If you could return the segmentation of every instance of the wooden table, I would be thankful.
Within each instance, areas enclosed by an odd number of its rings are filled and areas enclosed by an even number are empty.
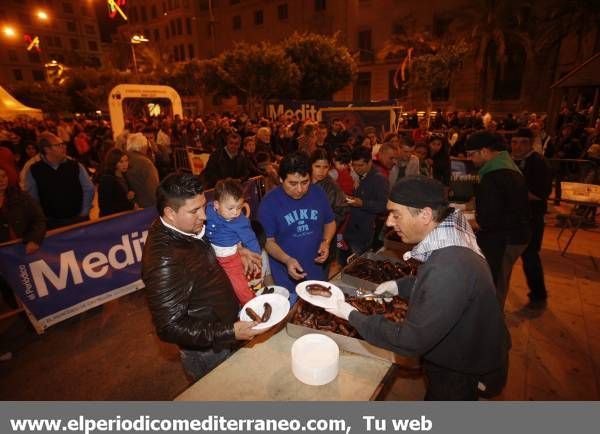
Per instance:
[[[285,327],[280,326],[279,330],[270,331],[257,337],[236,352],[224,362],[181,394],[175,399],[182,401],[231,401],[246,400],[289,401],[293,400],[312,401],[333,401],[366,400],[375,399],[393,363],[346,352],[340,349],[339,372],[337,378],[328,384],[321,386],[309,386],[296,379],[291,370],[291,348],[295,339],[287,335]]]

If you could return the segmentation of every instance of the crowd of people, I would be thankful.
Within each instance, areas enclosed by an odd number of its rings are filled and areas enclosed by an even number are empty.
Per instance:
[[[398,131],[385,133],[367,125],[357,134],[350,134],[342,118],[315,122],[281,114],[277,119],[250,119],[246,114],[214,114],[197,118],[141,119],[127,122],[124,131],[114,138],[109,124],[103,120],[74,119],[0,122],[0,242],[23,238],[26,254],[37,251],[47,230],[88,221],[96,190],[100,217],[141,208],[156,207],[160,216],[151,227],[145,248],[142,273],[154,322],[160,338],[180,345],[183,364],[191,378],[197,379],[227,357],[237,340],[248,339],[259,333],[236,319],[238,308],[254,296],[248,277],[268,271],[273,281],[289,290],[291,303],[296,301],[295,285],[303,279],[326,280],[333,260],[344,264],[349,256],[380,247],[389,226],[404,242],[416,245],[409,253],[432,269],[417,279],[383,283],[378,290],[410,297],[409,322],[415,329],[373,321],[343,303],[330,312],[350,321],[366,339],[400,353],[425,357],[429,399],[475,399],[479,382],[486,375],[505,377],[509,341],[502,317],[513,265],[521,256],[530,291],[530,308],[544,307],[547,295],[540,256],[547,200],[551,192],[552,172],[546,158],[585,159],[597,166],[587,182],[599,183],[597,165],[600,160],[600,122],[590,129],[580,115],[566,109],[560,115],[556,134],[547,133],[544,118],[527,112],[516,118],[511,115],[497,122],[481,110],[445,114],[439,109],[431,119],[419,118],[415,109],[406,115]],[[472,163],[478,169],[475,233],[461,214],[448,206],[453,157]],[[255,222],[244,217],[240,181],[262,175],[265,192]],[[176,171],[175,152],[188,146],[211,153],[201,176]],[[441,306],[423,296],[442,281],[466,302],[452,302],[444,315],[430,315]],[[447,347],[458,343],[468,352],[488,341],[487,356],[449,357]],[[470,275],[469,282],[447,276],[438,262],[453,263],[464,277]],[[476,336],[467,336],[469,328],[480,326],[483,318],[489,321]],[[214,201],[207,204],[203,191],[215,188]],[[503,381],[496,378],[488,386],[495,391]],[[429,321],[431,329],[423,335],[418,328]]]

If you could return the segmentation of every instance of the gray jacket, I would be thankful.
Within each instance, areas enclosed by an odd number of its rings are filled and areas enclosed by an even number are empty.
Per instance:
[[[468,248],[451,246],[434,251],[428,260],[421,265],[416,276],[405,277],[398,281],[399,295],[409,301],[406,319],[402,324],[391,323],[381,315],[364,315],[357,311],[351,312],[349,321],[368,342],[406,356],[420,356],[427,361],[442,367],[466,374],[481,375],[489,373],[501,367],[505,363],[510,345],[510,337],[496,297],[495,286],[486,260]]]

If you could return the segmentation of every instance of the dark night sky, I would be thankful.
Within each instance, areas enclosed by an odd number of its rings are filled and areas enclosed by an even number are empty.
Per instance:
[[[96,13],[98,21],[101,37],[102,42],[111,42],[111,35],[116,33],[116,28],[120,25],[124,23],[123,19],[118,15],[113,19],[109,18],[108,13],[108,9],[106,1],[100,1],[95,3]]]

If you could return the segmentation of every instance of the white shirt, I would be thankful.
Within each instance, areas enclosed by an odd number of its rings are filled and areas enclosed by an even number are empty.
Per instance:
[[[200,233],[196,234],[192,234],[184,232],[171,225],[167,223],[160,216],[160,219],[163,225],[181,234],[192,237],[198,239],[202,239],[205,233],[205,227],[204,225]]]

